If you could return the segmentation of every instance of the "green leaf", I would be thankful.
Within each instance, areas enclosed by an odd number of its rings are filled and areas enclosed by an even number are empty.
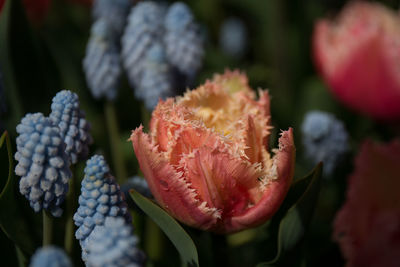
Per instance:
[[[283,260],[285,256],[297,246],[303,238],[311,220],[318,197],[320,188],[320,182],[322,170],[322,162],[316,166],[312,172],[305,177],[296,181],[291,187],[285,200],[282,206],[273,219],[272,225],[279,225],[278,228],[277,253],[274,259],[268,262],[260,263],[257,267],[276,266]]]
[[[0,150],[6,142],[8,154],[8,166],[9,164],[8,178],[5,186],[0,194],[0,227],[3,231],[25,255],[31,255],[34,251],[36,244],[32,236],[33,231],[32,228],[32,223],[28,220],[20,206],[15,192],[16,190],[16,184],[15,177],[13,174],[13,162],[11,144],[7,131],[5,131],[0,139]]]
[[[130,195],[135,202],[163,231],[171,241],[179,252],[183,266],[199,266],[197,249],[194,243],[190,237],[181,226],[177,221],[161,208],[149,199],[144,197],[139,193],[131,189]]]

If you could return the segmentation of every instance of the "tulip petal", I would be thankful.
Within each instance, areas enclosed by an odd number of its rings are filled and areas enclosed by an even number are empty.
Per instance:
[[[161,206],[176,217],[179,220],[191,226],[204,229],[208,229],[214,224],[218,218],[219,214],[215,208],[209,207],[204,203],[199,200],[196,193],[184,179],[181,172],[176,171],[166,158],[159,152],[155,146],[151,144],[149,136],[143,133],[142,126],[134,130],[130,138],[142,171],[148,183],[150,189],[156,199]]]
[[[293,137],[293,131],[291,128],[287,131],[282,132],[279,142],[279,149],[272,160],[274,162],[271,168],[270,178],[267,183],[261,199],[256,205],[248,209],[244,214],[231,218],[231,220],[226,222],[225,228],[229,230],[242,229],[259,225],[268,219],[277,211],[283,200],[290,186],[294,172],[295,154],[295,149]]]

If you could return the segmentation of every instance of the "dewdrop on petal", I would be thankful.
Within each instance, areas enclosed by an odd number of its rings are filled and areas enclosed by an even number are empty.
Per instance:
[[[70,158],[72,164],[76,164],[79,158],[86,158],[88,153],[88,145],[92,143],[92,138],[89,132],[90,130],[90,124],[86,121],[84,112],[80,108],[79,100],[77,95],[71,91],[63,90],[56,94],[52,101],[51,109],[52,111],[49,116],[53,123],[59,127],[61,136],[66,144],[66,151]]]
[[[53,124],[51,120],[40,113],[29,113],[21,120],[16,129],[19,135],[16,140],[17,150],[15,154],[15,158],[18,162],[15,171],[16,175],[21,176],[19,187],[20,191],[29,201],[32,208],[37,212],[45,209],[51,212],[53,216],[59,217],[62,213],[60,206],[64,200],[68,190],[68,184],[69,180],[72,175],[69,166],[70,162],[68,156],[65,151],[65,144],[61,137],[59,128]]]
[[[121,56],[123,60],[123,65],[127,74],[130,83],[132,87],[136,87],[140,82],[144,63],[147,52],[151,47],[153,43],[161,39],[163,32],[163,24],[164,10],[161,5],[150,1],[142,1],[132,8],[128,18],[128,22],[121,40]]]
[[[349,150],[348,135],[343,123],[337,119],[330,113],[319,111],[312,111],[307,113],[304,120],[301,128],[302,132],[303,145],[305,150],[306,156],[315,164],[321,161],[324,163],[324,173],[330,176]]]
[[[61,249],[57,247],[53,246],[44,246],[46,247],[39,248],[32,257],[31,260],[29,267],[71,267],[73,266],[69,258],[65,252]]]
[[[181,2],[176,2],[170,6],[165,17],[165,23],[166,31],[164,37],[164,41],[166,48],[167,57],[168,61],[182,73],[189,77],[191,77],[195,75],[201,66],[204,54],[203,39],[198,26],[193,20],[193,16],[187,5]]]
[[[96,227],[89,238],[87,247],[88,249],[87,267],[106,267],[110,266],[119,267],[134,267],[143,265],[145,258],[144,253],[137,247],[138,243],[138,238],[132,233],[133,229],[132,224],[129,224],[121,218],[107,217],[104,224],[105,225]]]
[[[94,0],[93,5],[92,11],[92,15],[95,21],[99,19],[104,19],[111,28],[114,33],[119,37],[123,31],[126,21],[126,19],[133,2],[130,0]]]
[[[172,97],[176,94],[176,90],[174,88],[174,79],[172,71],[169,65],[166,61],[164,48],[161,43],[154,43],[148,51],[146,55],[146,59],[143,68],[143,74],[139,84],[134,91],[136,97],[144,101],[145,105],[148,110],[153,110],[157,104],[160,99],[164,100],[168,97]]]
[[[113,32],[110,27],[104,19],[100,19],[93,24],[91,30],[91,35],[86,48],[86,54],[83,63],[83,67],[86,78],[87,84],[94,98],[98,99],[102,97],[105,97],[110,100],[114,100],[116,97],[118,84],[121,72],[120,58],[118,48],[116,44],[116,40],[117,36]]]
[[[104,224],[105,218],[110,217],[121,217],[127,222],[131,222],[131,217],[127,209],[127,205],[119,186],[116,182],[114,178],[110,173],[109,168],[102,155],[94,155],[86,162],[85,175],[82,182],[81,193],[79,197],[79,206],[73,218],[76,226],[78,227],[75,234],[76,237],[80,242],[83,251],[82,256],[85,261],[86,257],[86,249],[87,239],[95,227]]]

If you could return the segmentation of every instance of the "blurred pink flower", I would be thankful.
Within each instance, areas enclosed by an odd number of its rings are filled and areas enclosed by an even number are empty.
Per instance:
[[[246,77],[239,72],[227,72],[223,75],[216,75],[212,81],[208,81],[197,89],[192,91],[187,91],[183,97],[169,98],[165,102],[160,101],[152,115],[149,134],[144,134],[141,126],[132,132],[131,139],[138,161],[151,190],[158,203],[173,216],[182,222],[193,227],[220,233],[231,233],[261,224],[271,217],[277,210],[285,197],[293,177],[295,157],[292,129],[282,132],[279,142],[279,149],[274,150],[275,155],[271,156],[267,149],[267,140],[270,128],[269,94],[265,91],[259,91],[259,100],[255,101],[256,95],[248,85]]]
[[[47,14],[50,7],[51,1],[52,0],[23,0],[23,4],[25,8],[26,13],[29,20],[35,24],[39,24],[43,21]],[[6,0],[4,0],[0,0],[0,12],[2,12]],[[7,0],[8,1],[14,1],[12,0]]]
[[[397,267],[400,263],[400,196],[399,192],[400,184],[400,140],[385,145],[375,144],[370,141],[364,143],[355,161],[355,169],[348,181],[348,186],[346,202],[336,216],[334,224],[334,238],[339,244],[348,266],[374,266]]]
[[[316,65],[335,96],[352,109],[377,119],[388,120],[400,118],[400,17],[396,12],[385,7],[381,4],[357,1],[347,5],[335,20],[322,19],[316,23],[313,39],[313,52]]]

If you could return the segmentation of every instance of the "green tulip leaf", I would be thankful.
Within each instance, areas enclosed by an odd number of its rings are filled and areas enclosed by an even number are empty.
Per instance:
[[[318,197],[320,189],[320,183],[322,171],[322,163],[319,163],[311,173],[295,182],[290,188],[287,196],[280,209],[272,220],[272,225],[278,225],[277,249],[277,253],[274,259],[270,261],[258,264],[257,267],[278,266],[285,256],[297,246],[303,238],[311,220]]]
[[[177,221],[155,203],[134,190],[131,190],[130,194],[136,205],[142,209],[162,230],[167,236],[174,245],[178,251],[181,257],[182,265],[185,266],[199,266],[198,257],[198,253],[195,245],[192,239]]]
[[[10,240],[12,240],[17,247],[26,255],[31,255],[34,251],[37,244],[35,243],[31,233],[33,233],[32,226],[27,217],[24,211],[19,204],[21,202],[17,198],[15,177],[13,174],[13,162],[11,144],[10,139],[6,130],[0,138],[0,149],[2,149],[5,142],[8,155],[8,166],[9,168],[7,181],[4,187],[0,193],[0,227]]]

